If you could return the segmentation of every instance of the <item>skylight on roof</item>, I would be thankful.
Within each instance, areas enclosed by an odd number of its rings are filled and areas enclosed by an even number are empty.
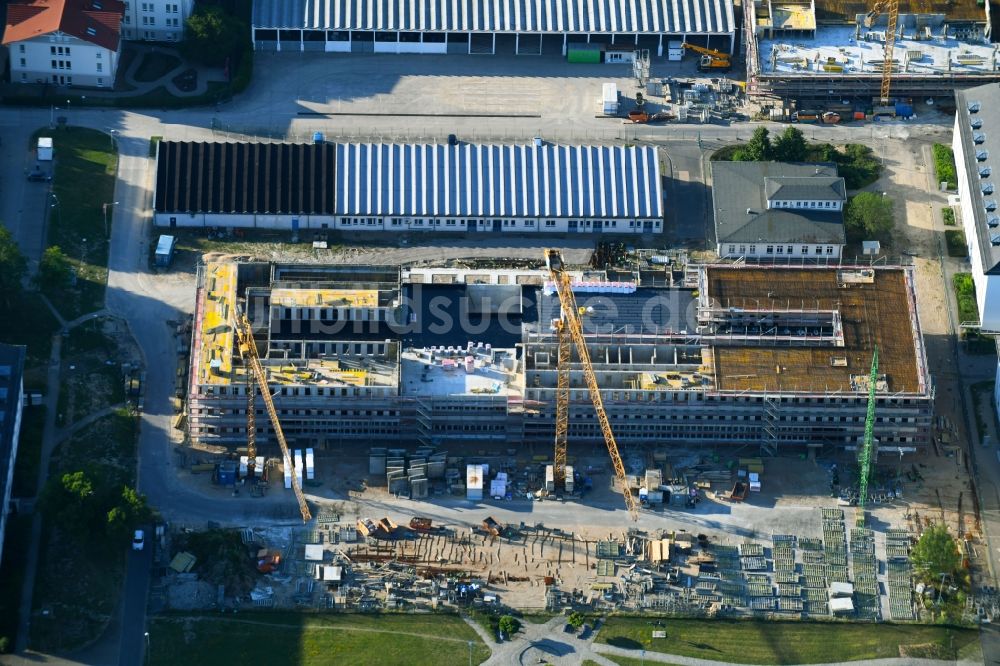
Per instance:
[[[974,143],[978,145],[984,143],[986,138],[986,134],[979,132],[973,134]]]
[[[983,124],[981,119],[974,119],[971,121],[971,125],[972,129],[981,129]]]
[[[992,246],[1000,246],[1000,234],[992,234],[990,238]]]
[[[991,167],[987,166],[980,169],[979,172],[981,178],[986,178],[990,176],[991,174]]]
[[[988,150],[977,150],[976,155],[977,161],[987,161],[989,154]]]
[[[92,27],[88,27],[86,30],[86,33],[91,36],[96,36],[96,29]]]
[[[987,219],[987,223],[988,227],[993,228],[1000,226],[1000,216],[994,215],[990,215]]]
[[[968,103],[968,110],[970,114],[975,114],[979,112],[981,107],[980,102],[976,101],[977,102],[972,102]]]
[[[984,183],[981,188],[983,194],[993,194],[994,190],[994,183]]]

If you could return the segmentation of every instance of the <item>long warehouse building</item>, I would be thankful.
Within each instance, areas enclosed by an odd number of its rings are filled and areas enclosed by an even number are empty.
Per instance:
[[[344,446],[442,444],[458,447],[483,443],[549,445],[553,441],[558,342],[551,322],[560,316],[559,301],[544,271],[451,269],[248,263],[209,263],[199,276],[187,391],[189,434],[198,443],[238,447],[246,442],[245,370],[233,348],[232,309],[242,308],[254,324],[257,342],[286,435],[297,445],[330,448]],[[574,290],[584,314],[585,334],[606,407],[619,442],[626,447],[656,444],[752,446],[770,454],[785,448],[843,449],[856,446],[864,436],[871,362],[877,347],[879,357],[875,435],[882,449],[904,453],[929,445],[933,391],[917,315],[910,268],[865,268],[687,266],[683,284],[663,289],[666,266],[652,263],[626,282],[592,272],[575,274]],[[603,440],[577,358],[570,363],[570,442],[597,443]],[[258,401],[257,442],[274,444],[273,433]]]
[[[163,227],[219,227],[386,232],[653,233],[663,230],[663,189],[659,156],[653,147],[531,145],[349,144],[225,143],[159,142],[154,200],[154,222]]]
[[[254,0],[252,21],[254,49],[356,53],[517,54],[521,55],[566,54],[569,44],[583,42],[633,46],[661,56],[666,39],[690,41],[733,53],[736,32],[732,0],[543,0],[415,0],[409,3],[396,0]]]

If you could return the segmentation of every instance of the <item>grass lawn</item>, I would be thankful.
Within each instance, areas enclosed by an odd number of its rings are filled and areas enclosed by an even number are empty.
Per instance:
[[[69,320],[102,307],[107,279],[108,237],[102,204],[113,202],[117,155],[112,149],[110,135],[92,129],[70,127],[58,130],[40,130],[35,136],[52,136],[56,157],[52,206],[49,217],[48,245],[58,245],[70,260],[76,273],[76,284],[49,292],[48,296],[65,319]],[[111,211],[107,218],[110,225]]]
[[[15,644],[19,617],[19,610],[24,572],[27,561],[27,554],[30,538],[32,520],[29,515],[12,515],[7,522],[3,554],[3,561],[0,565],[0,637],[6,637],[11,647]]]
[[[980,639],[977,630],[936,625],[911,625],[798,622],[772,622],[684,619],[662,619],[667,639],[651,639],[653,627],[647,617],[609,617],[596,639],[602,643],[637,650],[643,649],[683,656],[750,664],[783,664],[865,660],[900,656],[900,646],[933,644],[951,659]]]
[[[604,658],[621,666],[641,666],[647,663],[644,659],[622,656],[606,654],[603,654]],[[652,666],[659,664],[666,664],[669,666],[677,666],[676,664],[672,664],[669,662],[653,662],[651,659],[648,663]],[[597,663],[588,661],[587,663]]]
[[[33,648],[45,651],[67,651],[93,641],[104,631],[117,602],[124,577],[126,544],[111,543],[100,534],[83,543],[61,532],[46,518],[44,525],[40,558],[34,593],[30,643]],[[60,445],[54,453],[49,478],[57,478],[68,472],[86,469],[90,477],[110,486],[135,485],[135,443],[138,419],[123,411],[103,418]]]
[[[328,664],[348,664],[355,666],[402,664],[409,666],[463,666],[469,663],[469,640],[472,644],[472,663],[479,664],[489,657],[490,651],[470,628],[456,615],[430,614],[386,615],[316,614],[281,612],[246,612],[236,616],[185,614],[166,614],[150,618],[150,664],[164,666],[177,664],[215,666],[254,664],[293,664],[297,666]]]
[[[147,52],[142,55],[142,60],[136,70],[134,75],[135,81],[146,82],[152,82],[161,78],[181,64],[181,59],[174,55],[169,53],[157,52]]]
[[[60,426],[74,423],[90,414],[105,408],[125,401],[125,393],[117,346],[114,339],[103,335],[102,328],[105,318],[88,321],[72,329],[62,348],[62,373],[56,421]]]
[[[12,493],[14,497],[34,497],[38,489],[37,485],[41,456],[42,442],[46,410],[44,406],[25,407],[22,413],[22,418],[17,457],[15,465]]]

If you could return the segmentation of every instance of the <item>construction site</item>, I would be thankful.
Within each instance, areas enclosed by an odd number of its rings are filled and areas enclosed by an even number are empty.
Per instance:
[[[501,271],[384,267],[221,263],[205,265],[200,277],[186,389],[186,419],[191,443],[235,449],[247,444],[247,371],[234,345],[233,313],[245,312],[287,436],[303,449],[342,450],[359,445],[458,447],[477,445],[545,447],[553,442],[560,367],[568,371],[569,438],[594,445],[606,440],[592,408],[585,365],[592,366],[617,438],[631,448],[702,442],[707,446],[738,445],[770,456],[786,447],[840,450],[856,448],[864,432],[870,364],[876,346],[880,354],[875,432],[881,448],[910,453],[930,445],[931,393],[911,276],[906,268],[762,268],[663,263],[664,257],[650,256],[634,272],[569,270],[581,312],[580,321],[589,359],[584,362],[577,347],[561,365],[558,324],[566,312],[545,268]],[[258,418],[253,435],[263,445],[276,445],[273,423]],[[258,396],[252,411],[262,417],[265,406]]]
[[[927,619],[941,591],[913,585],[909,560],[913,539],[932,520],[956,529],[974,581],[987,576],[975,491],[953,425],[932,415],[933,386],[928,375],[910,268],[756,266],[690,264],[683,253],[635,252],[626,264],[604,270],[570,268],[551,250],[540,267],[482,269],[212,262],[200,271],[190,353],[182,356],[179,390],[186,398],[186,470],[209,472],[220,499],[246,491],[273,507],[273,517],[294,518],[294,495],[305,526],[250,526],[236,540],[244,572],[235,584],[182,546],[162,550],[172,558],[154,597],[154,606],[176,609],[238,606],[335,608],[351,610],[474,608],[644,610],[703,616],[842,617],[871,620]],[[961,612],[969,618],[993,617],[999,601],[991,594],[970,595]]]
[[[968,0],[935,7],[905,0],[887,0],[870,5],[824,0],[813,2],[785,2],[762,0],[751,5],[755,11],[745,11],[745,26],[748,92],[752,95],[821,103],[866,102],[887,98],[882,86],[886,74],[891,75],[893,99],[907,104],[911,115],[916,112],[912,101],[936,100],[949,105],[954,89],[1000,80],[997,46],[990,41],[991,25],[985,5]]]

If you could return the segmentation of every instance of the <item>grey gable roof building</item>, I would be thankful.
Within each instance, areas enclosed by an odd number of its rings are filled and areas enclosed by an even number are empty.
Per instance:
[[[712,162],[712,192],[717,243],[775,243],[846,244],[842,210],[831,210],[807,208],[767,208],[767,201],[845,201],[846,189],[843,178],[838,177],[835,166],[823,164],[797,164],[773,162]]]

